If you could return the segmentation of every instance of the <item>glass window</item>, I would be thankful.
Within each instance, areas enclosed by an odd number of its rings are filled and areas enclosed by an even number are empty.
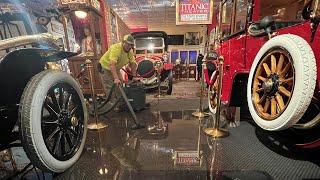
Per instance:
[[[136,50],[136,52],[135,50],[136,54],[145,54],[145,50]]]
[[[157,37],[159,38],[139,38],[135,39],[135,48],[139,49],[140,48],[145,48],[145,49],[153,47],[152,48],[162,47],[160,48],[164,47],[164,43],[163,38]]]
[[[154,49],[153,53],[163,53],[163,49]]]
[[[197,58],[197,51],[189,51],[189,64],[196,64]]]
[[[147,52],[148,54],[153,53],[163,53],[163,49],[154,49],[152,50],[147,50]]]
[[[71,16],[73,26],[76,40],[80,46],[82,55],[87,56],[93,56],[94,54],[94,43],[96,47],[96,52],[98,55],[102,54],[101,43],[101,37],[99,23],[100,18],[97,14],[93,14],[88,20],[88,18],[84,19],[79,18],[72,13]],[[92,27],[90,26],[90,22],[92,22],[94,26]],[[93,37],[94,34],[95,40]]]
[[[179,64],[186,64],[186,63],[188,56],[188,51],[180,51],[180,55],[181,63]]]
[[[236,5],[235,22],[234,33],[240,32],[240,31],[244,30],[246,21],[247,14],[248,0],[237,0]]]
[[[278,22],[298,22],[303,20],[301,14],[304,2],[305,1],[281,1],[267,0],[263,0],[265,1],[261,1],[260,18],[261,19],[266,16],[272,16],[275,21]]]
[[[175,63],[176,59],[180,58],[179,57],[179,52],[177,51],[172,51],[171,54],[171,59],[172,63]]]
[[[221,18],[221,28],[222,38],[225,37],[229,36],[231,32],[231,19],[232,12],[233,0],[228,0],[222,5]]]

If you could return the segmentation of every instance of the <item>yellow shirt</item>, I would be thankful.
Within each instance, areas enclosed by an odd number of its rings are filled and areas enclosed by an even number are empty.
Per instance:
[[[135,62],[134,60],[133,51],[131,50],[127,53],[123,50],[122,43],[119,43],[111,45],[107,52],[100,58],[100,61],[99,61],[103,68],[110,70],[110,61],[114,61],[116,64],[116,69],[120,69],[124,66],[130,62]]]

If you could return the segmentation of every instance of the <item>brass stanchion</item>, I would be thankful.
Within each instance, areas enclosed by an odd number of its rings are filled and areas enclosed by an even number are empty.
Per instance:
[[[156,98],[161,98],[166,97],[162,94],[161,93],[161,89],[160,88],[161,84],[160,80],[161,78],[160,77],[160,73],[156,72],[157,74],[157,79],[159,83],[158,88],[158,94],[155,95]]]
[[[208,116],[208,114],[203,112],[203,107],[202,103],[203,99],[204,83],[204,72],[205,60],[206,58],[203,59],[202,67],[200,85],[201,83],[200,92],[200,96],[199,109],[195,112],[192,113],[192,115],[196,117],[201,118]]]
[[[88,129],[93,130],[97,130],[102,129],[107,127],[106,123],[100,122],[99,123],[98,116],[96,105],[96,97],[94,89],[93,80],[93,75],[92,71],[93,67],[92,62],[90,59],[86,59],[85,63],[86,65],[87,70],[89,74],[89,79],[91,86],[91,92],[93,104],[93,108],[95,121],[96,122],[88,124]]]
[[[155,73],[157,74],[157,80],[159,84],[158,87],[158,94],[155,95],[156,98],[160,98],[165,97],[163,96],[165,95],[161,94],[161,90],[160,88],[161,84],[160,79],[161,81],[160,73],[161,75],[161,71],[163,67],[163,65],[161,61],[156,61],[154,67],[155,65],[155,71],[156,69]]]
[[[219,82],[218,86],[217,103],[217,112],[216,112],[214,121],[213,126],[212,128],[205,128],[204,131],[206,134],[216,138],[223,137],[225,137],[229,135],[229,133],[227,130],[220,128],[219,127],[220,115],[221,97],[222,86],[223,70],[224,59],[221,55],[219,58]]]
[[[166,132],[167,127],[163,125],[163,120],[161,118],[159,104],[160,106],[160,96],[161,98],[160,90],[160,86],[159,84],[158,91],[158,97],[157,95],[158,101],[158,105],[157,103],[158,107],[157,116],[158,120],[157,124],[156,124],[152,126],[148,126],[148,131],[149,133],[154,135],[163,134]],[[157,75],[160,81],[160,73],[157,72]]]

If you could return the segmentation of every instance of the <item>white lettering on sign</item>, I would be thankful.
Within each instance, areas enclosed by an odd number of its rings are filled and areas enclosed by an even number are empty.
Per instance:
[[[204,21],[208,19],[208,14],[183,14],[185,15],[181,15],[181,21]]]
[[[180,14],[194,14],[205,13],[209,13],[210,9],[209,3],[201,3],[197,4],[180,4]]]
[[[175,160],[174,164],[176,165],[189,166],[198,166],[200,162],[199,155],[200,154],[196,151],[176,151],[175,154]]]

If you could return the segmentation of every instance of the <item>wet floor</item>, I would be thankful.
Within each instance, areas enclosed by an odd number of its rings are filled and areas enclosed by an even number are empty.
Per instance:
[[[105,123],[108,127],[98,130],[88,130],[86,144],[81,157],[77,163],[65,172],[60,174],[45,173],[33,170],[24,174],[19,174],[14,178],[36,179],[140,179],[249,179],[320,179],[320,164],[319,151],[303,151],[295,149],[291,141],[294,136],[289,130],[284,133],[272,133],[264,131],[257,127],[248,116],[241,116],[240,126],[230,128],[222,115],[220,125],[225,127],[229,132],[229,136],[221,139],[212,138],[204,133],[203,129],[211,126],[213,117],[209,116],[201,120],[191,115],[199,105],[196,97],[183,99],[161,99],[158,104],[157,100],[150,98],[151,108],[136,113],[140,123],[147,127],[136,131],[131,129],[133,122],[130,113],[126,112],[117,113],[113,112],[99,118],[99,122]],[[89,123],[96,123],[91,117]]]

